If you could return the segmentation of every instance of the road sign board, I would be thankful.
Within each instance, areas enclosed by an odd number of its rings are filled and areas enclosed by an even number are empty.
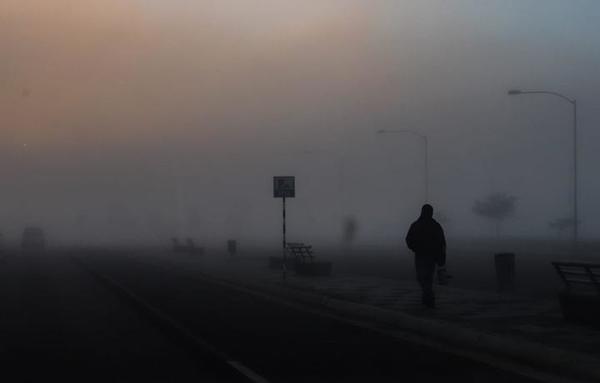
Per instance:
[[[273,180],[274,180],[274,198],[295,198],[295,177],[291,176],[275,176]]]

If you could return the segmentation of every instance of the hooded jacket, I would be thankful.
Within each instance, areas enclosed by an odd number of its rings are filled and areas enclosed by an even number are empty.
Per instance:
[[[445,263],[446,251],[446,244],[444,232],[441,226],[433,217],[433,210],[431,206],[425,205],[422,210],[421,215],[418,220],[411,224],[410,228],[406,237],[406,241],[408,248],[414,252],[416,256],[430,259],[442,267]]]

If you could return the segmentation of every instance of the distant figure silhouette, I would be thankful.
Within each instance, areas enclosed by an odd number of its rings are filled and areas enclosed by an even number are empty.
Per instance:
[[[411,225],[406,238],[407,247],[415,253],[415,263],[417,279],[422,289],[422,303],[426,306],[431,308],[435,307],[435,299],[433,289],[433,282],[436,264],[441,267],[445,265],[446,255],[446,243],[443,229],[439,223],[433,219],[433,207],[426,203],[422,208],[420,217]]]

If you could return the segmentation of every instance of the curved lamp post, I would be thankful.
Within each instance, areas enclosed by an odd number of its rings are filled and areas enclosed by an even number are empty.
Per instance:
[[[576,244],[578,240],[578,228],[579,224],[578,217],[578,186],[577,145],[577,100],[566,96],[557,92],[538,90],[526,90],[512,89],[508,91],[508,95],[538,94],[551,95],[563,99],[572,105],[572,109],[573,117],[572,115],[573,139],[573,243]]]
[[[425,135],[416,131],[411,130],[407,129],[395,129],[391,130],[385,129],[379,129],[376,133],[381,135],[386,134],[410,134],[419,138],[423,140],[424,144],[425,181],[425,203],[429,202],[429,166],[428,143],[428,137]]]

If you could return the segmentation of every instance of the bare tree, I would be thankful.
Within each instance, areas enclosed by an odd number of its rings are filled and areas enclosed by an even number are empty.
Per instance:
[[[568,217],[566,218],[559,218],[552,221],[548,224],[551,229],[555,230],[559,233],[563,233],[565,231],[574,227],[574,222],[573,218]]]
[[[517,197],[504,193],[494,193],[489,195],[486,199],[481,201],[477,200],[472,209],[474,213],[492,221],[495,223],[496,236],[499,237],[500,226],[503,221],[514,213],[516,209]]]

